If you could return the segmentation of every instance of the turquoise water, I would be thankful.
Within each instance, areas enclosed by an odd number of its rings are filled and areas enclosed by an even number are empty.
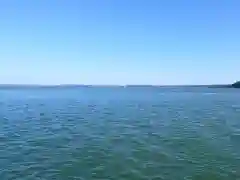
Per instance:
[[[14,179],[21,180],[49,180],[56,179],[60,180],[75,179],[89,180],[93,179],[134,180],[146,180],[150,179],[159,180],[203,180],[235,180],[240,178],[240,90],[230,89],[184,88],[105,88],[84,87],[80,88],[9,88],[0,90],[0,180],[7,180]]]

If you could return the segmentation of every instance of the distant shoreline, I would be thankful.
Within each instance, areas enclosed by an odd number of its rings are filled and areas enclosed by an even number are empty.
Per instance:
[[[165,88],[170,87],[175,88],[173,87],[180,88],[198,88],[202,87],[211,88],[234,88],[232,84],[214,85],[93,85],[75,84],[69,84],[51,85],[41,85],[33,84],[35,85],[29,84],[0,84],[0,88],[61,88],[59,87],[64,88],[90,87],[101,87],[105,88],[109,87],[113,87],[132,88],[154,88],[152,87],[161,88]]]

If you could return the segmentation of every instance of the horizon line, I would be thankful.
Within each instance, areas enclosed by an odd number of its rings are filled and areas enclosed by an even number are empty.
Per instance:
[[[119,84],[16,84],[18,83],[2,84],[0,82],[0,87],[18,86],[19,87],[31,87],[29,86],[36,87],[53,87],[60,86],[64,87],[71,86],[80,86],[85,87],[90,86],[95,86],[100,87],[98,86],[105,87],[116,87],[114,86],[120,87],[137,86],[142,86],[159,87],[167,87],[176,86],[174,87],[181,86],[216,86],[228,86],[233,84],[127,84],[123,85]]]

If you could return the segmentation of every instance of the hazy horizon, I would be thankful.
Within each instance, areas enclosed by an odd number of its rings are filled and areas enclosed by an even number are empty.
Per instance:
[[[176,87],[178,86],[182,87],[187,86],[219,86],[230,85],[234,83],[218,84],[1,84],[0,82],[0,87],[7,86],[123,86],[121,87],[126,86],[157,86],[161,87],[176,86]]]

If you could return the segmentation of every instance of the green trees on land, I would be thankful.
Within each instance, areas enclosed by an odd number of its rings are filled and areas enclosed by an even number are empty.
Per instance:
[[[235,82],[233,85],[232,83],[232,87],[236,88],[240,88],[240,81]]]

